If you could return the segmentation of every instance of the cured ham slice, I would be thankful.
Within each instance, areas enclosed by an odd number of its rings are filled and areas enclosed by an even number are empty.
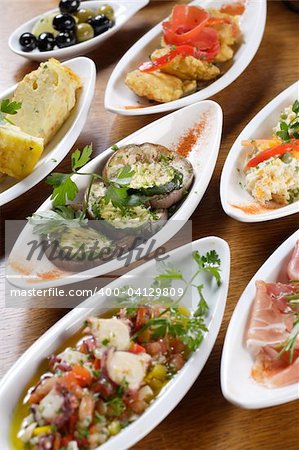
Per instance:
[[[261,350],[261,351],[256,360],[252,370],[252,375],[255,380],[269,388],[273,388],[280,387],[295,383],[299,381],[299,354],[298,349],[295,353],[292,364],[290,363],[289,354],[284,354],[283,356],[279,356],[279,352],[272,348],[266,347]]]
[[[287,297],[298,293],[298,287],[296,283],[283,284],[281,283],[267,283],[263,281],[257,281],[256,286],[256,295],[254,301],[246,335],[246,344],[255,361],[252,371],[252,376],[257,382],[262,384],[269,388],[273,388],[285,386],[299,381],[299,336],[297,336],[294,347],[293,357],[291,359],[289,351],[281,354],[280,351],[289,337],[293,327],[294,320],[293,309]],[[299,253],[297,248],[296,256]]]
[[[291,258],[287,268],[287,273],[290,280],[299,280],[299,240],[298,240],[295,247]]]
[[[251,316],[247,333],[247,347],[254,357],[257,355],[264,346],[276,346],[283,343],[287,338],[292,327],[293,319],[289,314],[290,308],[284,295],[289,295],[294,293],[294,288],[290,285],[279,283],[267,283],[259,280],[256,284],[256,296],[254,302]]]

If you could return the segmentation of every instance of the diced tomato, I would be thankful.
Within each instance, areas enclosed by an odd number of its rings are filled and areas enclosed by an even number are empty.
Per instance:
[[[262,151],[254,157],[247,163],[247,167],[249,168],[251,167],[255,167],[262,162],[263,162],[272,157],[279,156],[281,156],[286,153],[295,150],[293,151],[298,151],[299,149],[299,139],[294,139],[287,143],[283,144],[273,147],[271,147],[263,151]]]
[[[137,354],[141,353],[146,352],[145,348],[142,346],[136,343],[135,343],[130,347],[129,352],[136,354]]]
[[[235,2],[237,3],[226,4],[221,7],[220,11],[223,13],[225,13],[233,16],[237,15],[241,15],[243,14],[245,10],[245,6],[244,3],[240,2]]]
[[[94,363],[94,367],[96,371],[97,370],[101,369],[101,360],[99,359],[95,359]]]
[[[67,446],[69,442],[73,440],[74,438],[75,437],[71,434],[69,434],[67,435],[63,437],[62,436],[61,443],[62,448],[63,446]]]
[[[74,365],[72,369],[72,372],[77,380],[79,385],[82,387],[89,385],[92,381],[92,376],[89,370],[85,368],[85,367],[78,364],[79,365]]]

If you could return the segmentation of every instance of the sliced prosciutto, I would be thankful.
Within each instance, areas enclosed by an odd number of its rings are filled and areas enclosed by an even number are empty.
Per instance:
[[[209,13],[205,10],[197,6],[180,5],[176,5],[173,9],[172,15],[169,21],[163,22],[163,36],[166,44],[171,45],[192,45],[198,50],[206,52],[205,58],[209,61],[213,59],[219,51],[220,45],[217,31],[214,29],[209,27]]]
[[[299,280],[299,239],[297,242],[291,258],[287,268],[287,273],[290,280]]]
[[[262,281],[257,281],[256,286],[256,295],[253,304],[246,335],[246,344],[255,361],[252,371],[252,377],[258,382],[269,388],[273,388],[285,386],[294,383],[299,382],[299,337],[298,333],[299,321],[298,307],[299,291],[299,283],[292,281],[286,284],[280,283],[269,283]],[[298,260],[299,252],[297,244],[288,267],[288,275],[293,281],[298,267]]]
[[[295,291],[293,287],[289,285],[278,283],[267,283],[259,280],[256,284],[256,296],[254,302],[251,316],[247,333],[247,347],[253,356],[257,355],[264,346],[269,346],[275,347],[283,343],[287,338],[292,328],[293,320],[292,316],[289,314],[291,310],[285,297],[287,295],[293,294]]]

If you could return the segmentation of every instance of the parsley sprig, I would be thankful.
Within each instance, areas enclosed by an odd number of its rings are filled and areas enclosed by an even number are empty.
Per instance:
[[[5,115],[13,115],[17,114],[18,110],[21,108],[22,104],[21,102],[11,101],[8,99],[3,99],[0,103],[0,126],[2,123],[2,125],[6,123],[7,122],[13,125],[13,122]]]
[[[290,142],[291,138],[299,139],[299,101],[297,100],[293,103],[292,107],[292,111],[296,114],[296,116],[289,124],[285,121],[286,117],[282,116],[282,117],[279,123],[280,130],[277,131],[276,134],[284,143]]]
[[[183,292],[176,300],[159,296],[151,301],[161,304],[168,302],[169,306],[162,310],[158,317],[153,317],[144,324],[132,337],[133,340],[143,333],[146,329],[150,328],[154,338],[161,338],[167,336],[177,337],[188,347],[190,351],[195,351],[199,346],[203,338],[203,333],[207,331],[205,323],[205,317],[209,309],[208,305],[203,293],[204,288],[204,284],[194,284],[195,280],[200,273],[207,273],[211,278],[216,280],[217,286],[221,285],[220,264],[220,260],[219,256],[215,250],[211,250],[204,255],[200,255],[198,251],[193,252],[192,256],[197,265],[197,269],[189,279],[185,279],[181,271],[171,265],[162,264],[163,271],[155,277],[152,287],[159,288],[170,287],[174,281],[180,281],[185,285]],[[199,297],[197,309],[191,316],[179,305],[191,286],[196,288]],[[129,300],[134,303],[143,304],[147,302],[145,297],[139,297],[134,295],[125,301]],[[121,301],[124,302],[124,293]]]
[[[139,195],[130,195],[128,191],[131,179],[135,173],[129,165],[122,167],[112,179],[108,179],[97,173],[92,172],[88,173],[82,172],[78,172],[90,159],[92,151],[92,145],[86,145],[81,152],[78,148],[71,156],[71,173],[61,173],[55,172],[48,176],[46,182],[53,187],[53,192],[51,197],[54,207],[63,206],[75,199],[79,190],[77,185],[72,178],[74,174],[91,176],[83,208],[82,217],[86,215],[92,186],[96,179],[103,181],[107,189],[104,197],[106,204],[110,202],[116,207],[122,208],[126,206],[133,206],[138,205],[144,202],[145,198]]]

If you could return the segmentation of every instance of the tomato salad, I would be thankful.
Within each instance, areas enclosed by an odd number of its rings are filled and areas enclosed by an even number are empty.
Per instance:
[[[206,328],[202,314],[191,314],[184,307],[148,306],[140,306],[132,308],[120,309],[111,317],[91,317],[86,321],[78,342],[49,358],[48,371],[41,376],[37,384],[29,390],[24,400],[28,415],[23,420],[18,433],[20,448],[62,450],[94,449],[118,433],[141,415],[165,385],[184,365],[190,353],[199,346]]]

